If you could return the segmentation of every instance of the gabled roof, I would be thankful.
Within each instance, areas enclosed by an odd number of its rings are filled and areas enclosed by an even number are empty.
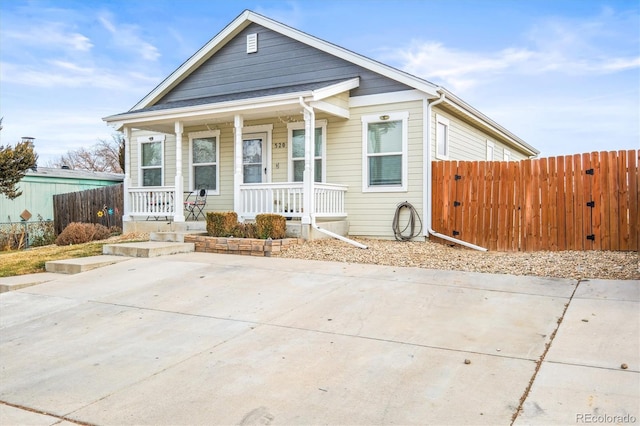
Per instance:
[[[358,87],[358,79],[353,76],[345,76],[345,80],[341,81],[336,80],[272,88],[242,93],[234,93],[166,103],[156,104],[160,100],[214,55],[236,36],[251,24],[256,24],[331,55],[408,86],[424,94],[425,98],[435,99],[444,95],[446,105],[460,112],[487,129],[501,136],[520,149],[536,156],[539,151],[470,105],[447,90],[428,81],[315,37],[246,9],[235,19],[135,105],[128,112],[105,117],[105,121],[120,126],[129,123],[152,119],[162,120],[171,118],[182,119],[191,116],[225,114],[232,110],[239,111],[288,105],[297,102],[298,96],[312,96],[313,101],[318,101],[333,94],[338,89],[342,91]],[[318,108],[324,107],[345,118],[349,113],[320,102]]]
[[[146,96],[129,110],[134,111],[147,108],[155,103],[195,70],[244,29],[252,23],[257,24],[325,52],[417,89],[433,97],[437,97],[438,86],[392,67],[353,52],[341,47],[317,38],[249,10],[246,10],[185,62]]]

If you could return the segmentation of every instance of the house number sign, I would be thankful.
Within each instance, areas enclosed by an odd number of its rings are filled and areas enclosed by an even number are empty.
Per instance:
[[[273,144],[273,148],[276,149],[282,149],[286,148],[287,145],[286,142],[274,142]]]

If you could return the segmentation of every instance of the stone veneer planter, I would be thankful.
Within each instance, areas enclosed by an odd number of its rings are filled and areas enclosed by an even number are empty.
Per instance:
[[[292,245],[301,244],[303,240],[298,238],[289,238],[274,240],[269,240],[249,238],[229,238],[191,235],[184,235],[184,243],[190,242],[194,243],[196,252],[200,252],[245,255],[269,257],[279,255],[277,254]]]

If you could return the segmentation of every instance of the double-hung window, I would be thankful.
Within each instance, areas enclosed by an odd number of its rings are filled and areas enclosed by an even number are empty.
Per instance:
[[[302,182],[304,173],[305,163],[305,127],[303,122],[298,123],[292,123],[288,124],[289,134],[289,156],[290,160],[289,175],[289,180],[295,182]],[[325,175],[325,140],[327,120],[316,120],[315,137],[315,143],[313,156],[314,166],[314,182],[323,182]]]
[[[207,189],[208,193],[214,195],[219,193],[219,130],[213,131],[197,132],[189,134],[190,167],[189,184],[191,190]]]
[[[400,112],[362,116],[363,146],[363,192],[380,192],[407,191],[408,167],[407,136],[408,112]]]
[[[165,135],[156,135],[154,136],[144,136],[138,137],[140,170],[139,180],[143,186],[163,186],[163,167],[164,161],[163,157]]]
[[[436,158],[438,159],[447,160],[449,157],[449,127],[450,123],[449,119],[438,114],[436,114]]]

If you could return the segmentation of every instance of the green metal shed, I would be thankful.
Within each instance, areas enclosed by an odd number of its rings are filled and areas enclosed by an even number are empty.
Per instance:
[[[76,170],[39,167],[34,170],[29,170],[18,186],[23,192],[21,196],[13,200],[9,200],[6,196],[0,194],[0,222],[17,222],[22,220],[20,216],[26,209],[32,216],[30,221],[37,221],[39,215],[45,220],[53,220],[53,195],[80,191],[122,183],[125,175],[121,174]]]

